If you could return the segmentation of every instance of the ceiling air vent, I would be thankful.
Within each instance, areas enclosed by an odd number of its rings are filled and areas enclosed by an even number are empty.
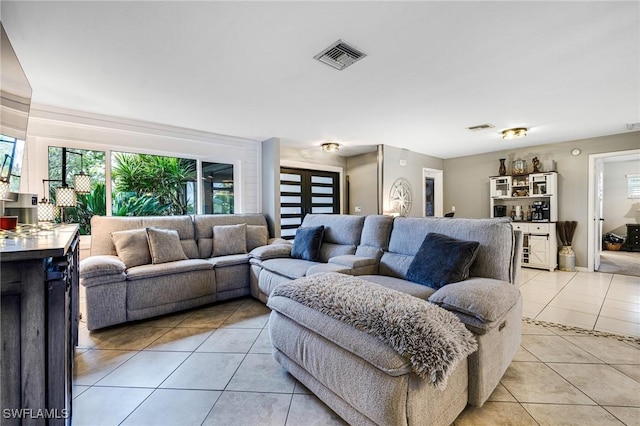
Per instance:
[[[318,54],[314,56],[314,58],[330,66],[339,70],[342,70],[366,56],[367,55],[352,46],[341,40],[340,39]]]
[[[467,127],[468,130],[473,131],[479,131],[488,129],[496,127],[494,125],[486,123],[487,124],[483,124]]]

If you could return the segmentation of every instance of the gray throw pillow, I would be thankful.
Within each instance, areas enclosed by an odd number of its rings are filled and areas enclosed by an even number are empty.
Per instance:
[[[127,268],[148,264],[152,262],[147,236],[145,228],[135,229],[111,232],[111,237],[115,247],[117,255]]]
[[[147,228],[146,230],[148,235],[149,247],[153,264],[157,264],[189,259],[185,254],[181,244],[178,232],[174,230],[154,228]]]
[[[213,226],[213,246],[212,257],[237,254],[242,254],[247,253],[247,224],[238,224],[236,225],[221,225]]]
[[[256,225],[247,225],[246,232],[246,245],[247,251],[250,251],[257,247],[267,245],[268,241],[268,230],[266,226]]]
[[[475,259],[479,248],[479,242],[460,240],[439,233],[428,233],[410,265],[407,272],[406,277],[410,281],[438,289],[448,284],[463,281],[469,277],[469,270]]]

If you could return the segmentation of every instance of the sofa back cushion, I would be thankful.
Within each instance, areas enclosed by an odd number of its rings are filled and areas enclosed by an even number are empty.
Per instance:
[[[318,261],[326,264],[331,257],[350,254],[355,254],[356,248],[359,244],[365,219],[365,216],[344,215],[336,214],[309,214],[305,216],[301,227],[307,227],[324,226],[324,233]]]
[[[514,283],[514,269],[518,264],[514,233],[508,219],[482,219],[428,218],[413,218],[399,217],[394,220],[390,238],[388,251],[384,253],[381,259],[379,269],[380,274],[406,279],[407,271],[427,234],[433,232],[445,235],[453,238],[470,241],[476,241],[480,243],[477,256],[469,271],[470,277],[481,277],[492,278]]]
[[[213,226],[230,225],[246,224],[246,225],[267,226],[266,220],[263,214],[217,214],[215,215],[194,215],[193,221],[197,243],[197,249],[198,253],[197,257],[205,259],[211,257],[213,250]],[[247,252],[256,247],[251,247],[247,239]]]
[[[358,246],[355,255],[379,259],[383,251],[387,251],[389,246],[389,241],[391,232],[393,225],[393,217],[382,215],[370,215],[365,218],[362,231],[360,245]]]
[[[149,228],[151,227],[164,229],[177,230],[183,250],[186,256],[190,258],[198,258],[198,248],[196,244],[193,222],[191,216],[157,216],[135,217],[103,216],[94,215],[91,220],[91,244],[90,255],[117,255],[115,247],[110,233],[114,232],[139,228]]]

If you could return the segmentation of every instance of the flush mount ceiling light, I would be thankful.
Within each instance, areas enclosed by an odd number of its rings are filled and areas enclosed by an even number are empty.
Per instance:
[[[326,142],[321,145],[322,150],[325,152],[335,152],[339,151],[340,146],[338,143],[334,142]]]
[[[502,135],[503,139],[511,139],[523,137],[527,135],[528,128],[512,128],[510,129],[506,129],[502,131]]]
[[[366,56],[365,54],[354,47],[341,40],[338,40],[313,57],[316,59],[338,70],[342,70],[353,64]]]

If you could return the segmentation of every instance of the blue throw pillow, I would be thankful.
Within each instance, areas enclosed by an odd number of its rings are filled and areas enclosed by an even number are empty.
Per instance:
[[[302,227],[297,229],[292,249],[291,250],[291,257],[301,259],[312,261],[317,261],[320,253],[320,249],[322,242],[324,230],[324,225],[313,227]]]
[[[410,265],[407,274],[407,280],[437,289],[449,284],[465,280],[469,275],[469,270],[476,257],[479,248],[480,242],[460,240],[436,233],[428,233]]]

